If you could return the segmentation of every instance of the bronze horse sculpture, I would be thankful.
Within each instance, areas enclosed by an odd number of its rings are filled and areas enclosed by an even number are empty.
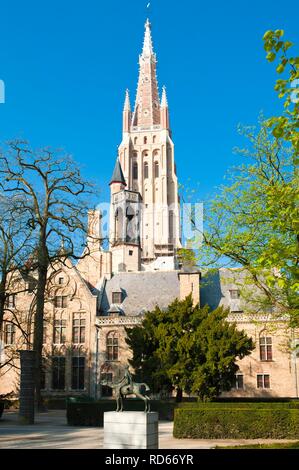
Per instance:
[[[146,393],[150,390],[149,386],[145,383],[141,383],[133,382],[130,373],[126,370],[124,378],[120,381],[116,383],[106,380],[107,379],[100,381],[101,385],[107,386],[115,390],[115,396],[117,405],[116,412],[122,412],[124,408],[124,399],[129,395],[135,395],[135,397],[143,400],[145,404],[145,412],[150,412],[150,399]]]

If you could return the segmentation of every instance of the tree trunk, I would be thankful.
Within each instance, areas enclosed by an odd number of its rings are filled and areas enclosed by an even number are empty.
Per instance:
[[[182,389],[178,387],[176,393],[176,402],[178,403],[182,402],[183,393]]]
[[[38,280],[36,298],[36,308],[34,320],[34,335],[33,348],[36,352],[35,383],[35,393],[37,408],[39,411],[43,411],[43,402],[41,394],[41,384],[42,362],[43,336],[44,309],[45,299],[45,294],[47,279],[48,261],[47,250],[42,240],[42,244],[39,249],[38,260]]]

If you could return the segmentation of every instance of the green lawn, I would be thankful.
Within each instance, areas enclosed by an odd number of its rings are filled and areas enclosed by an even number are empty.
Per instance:
[[[299,441],[295,441],[297,442],[282,443],[262,444],[251,444],[235,446],[216,446],[216,449],[299,449]]]

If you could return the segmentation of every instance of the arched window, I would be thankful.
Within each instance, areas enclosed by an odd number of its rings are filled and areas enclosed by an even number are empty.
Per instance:
[[[159,164],[160,163],[156,162],[154,164],[154,177],[157,178],[159,177]]]
[[[147,144],[147,137],[144,137],[144,144]]]
[[[138,165],[136,161],[133,165],[133,179],[138,179]]]
[[[134,145],[138,144],[137,143],[138,138],[136,136],[134,139]]]
[[[148,177],[148,164],[146,161],[144,164],[144,179],[147,179]]]
[[[156,136],[154,134],[153,139],[153,143],[157,142],[156,141]]]
[[[114,361],[118,360],[118,344],[119,346],[118,339],[118,334],[116,331],[112,331],[107,334],[106,341],[106,348],[107,360],[110,361]]]

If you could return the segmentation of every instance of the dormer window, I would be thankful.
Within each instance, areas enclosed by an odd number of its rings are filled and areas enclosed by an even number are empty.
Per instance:
[[[240,291],[237,289],[233,289],[229,291],[230,293],[230,298],[234,300],[239,299],[240,297]]]
[[[121,304],[122,302],[122,292],[120,291],[114,291],[116,292],[112,292],[112,303],[115,304]]]

